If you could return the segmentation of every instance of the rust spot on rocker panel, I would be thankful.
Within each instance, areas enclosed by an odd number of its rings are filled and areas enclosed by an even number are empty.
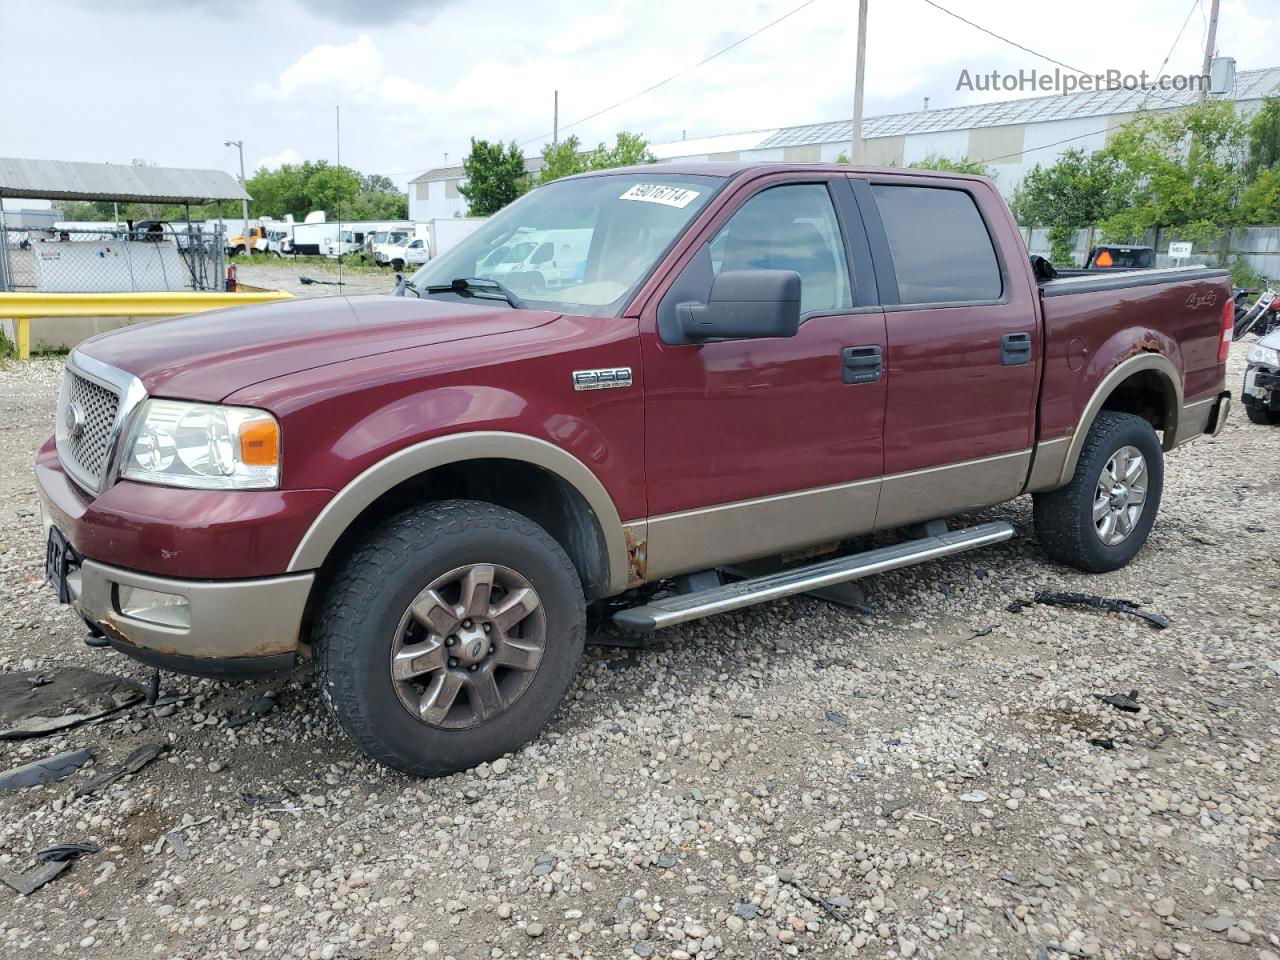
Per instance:
[[[639,538],[630,527],[624,527],[624,533],[628,562],[628,586],[637,586],[645,582],[647,571],[647,541]]]

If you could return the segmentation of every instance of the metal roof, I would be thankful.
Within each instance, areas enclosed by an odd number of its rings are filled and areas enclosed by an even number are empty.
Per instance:
[[[870,139],[911,134],[1102,116],[1135,112],[1145,99],[1148,109],[1169,109],[1193,104],[1199,96],[1195,91],[1149,91],[1139,90],[1094,91],[1064,95],[1052,95],[873,117],[863,120],[863,138]],[[761,139],[755,148],[763,148],[835,142],[850,139],[851,120],[783,128]],[[1251,100],[1280,95],[1280,67],[1237,73],[1234,101]]]
[[[410,183],[422,183],[463,178],[465,174],[464,167],[460,165],[436,168],[427,171],[410,181]],[[545,162],[541,155],[525,158],[525,174],[536,174],[541,170]]]
[[[212,201],[251,199],[242,186],[225,171],[149,166],[29,159],[0,157],[0,197],[34,199],[201,204]]]

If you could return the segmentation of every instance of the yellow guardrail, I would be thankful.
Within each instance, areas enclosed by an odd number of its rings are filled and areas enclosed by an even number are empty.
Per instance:
[[[98,293],[0,292],[0,316],[16,319],[17,351],[19,359],[26,360],[30,354],[30,320],[38,318],[74,317],[162,317],[183,315],[236,306],[247,306],[294,298],[294,294],[279,290],[272,291],[218,292],[144,292]]]

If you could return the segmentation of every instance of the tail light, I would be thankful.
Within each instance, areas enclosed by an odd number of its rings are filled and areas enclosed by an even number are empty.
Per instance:
[[[1218,353],[1218,363],[1225,363],[1229,356],[1234,330],[1234,302],[1229,296],[1223,306],[1221,335]]]

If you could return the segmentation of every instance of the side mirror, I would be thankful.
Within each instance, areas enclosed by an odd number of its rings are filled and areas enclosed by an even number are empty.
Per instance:
[[[794,271],[760,269],[723,271],[713,281],[708,304],[682,303],[677,308],[683,335],[692,340],[775,338],[795,336],[798,330],[800,314],[801,277]]]

